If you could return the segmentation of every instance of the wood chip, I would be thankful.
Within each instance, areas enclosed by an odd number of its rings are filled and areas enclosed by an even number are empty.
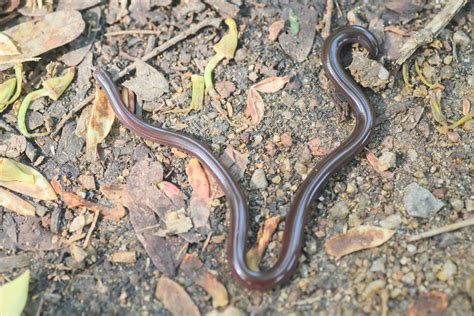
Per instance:
[[[201,315],[198,308],[192,300],[188,293],[179,284],[172,280],[166,277],[161,277],[158,282],[157,287],[155,292],[155,296],[163,303],[165,307],[172,315],[177,316],[187,315],[188,316],[197,316]]]
[[[410,306],[407,312],[407,316],[429,316],[444,315],[444,313],[448,307],[449,303],[448,295],[446,293],[437,291],[430,291],[432,292],[422,293]]]
[[[121,252],[117,252],[113,254],[112,255],[111,260],[112,262],[121,263],[126,263],[131,264],[136,262],[136,252],[134,251],[125,251]]]
[[[360,226],[350,230],[346,233],[337,235],[329,239],[325,244],[325,251],[330,255],[336,257],[336,261],[343,256],[357,251],[376,247],[381,245],[391,238],[395,233],[395,231],[378,227],[370,226]]]

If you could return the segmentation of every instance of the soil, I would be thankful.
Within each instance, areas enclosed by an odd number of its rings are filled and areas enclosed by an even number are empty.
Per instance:
[[[415,96],[407,90],[400,71],[389,54],[388,34],[384,37],[386,48],[379,60],[390,72],[388,85],[376,91],[364,89],[378,117],[377,127],[366,150],[333,178],[315,204],[306,227],[304,249],[296,272],[289,282],[272,291],[255,292],[242,289],[231,277],[227,263],[225,238],[228,234],[230,214],[224,196],[215,203],[206,229],[196,231],[204,239],[188,245],[187,253],[196,253],[209,271],[213,271],[229,292],[230,305],[252,315],[357,315],[406,314],[411,304],[424,292],[445,292],[450,300],[445,315],[470,315],[473,307],[474,247],[472,226],[414,242],[407,242],[407,236],[473,217],[473,121],[444,133],[440,132],[431,112],[429,98]],[[249,243],[254,243],[260,226],[266,218],[281,214],[282,220],[264,255],[262,269],[269,268],[278,256],[286,215],[293,195],[306,174],[322,157],[311,152],[311,141],[316,139],[322,152],[327,152],[343,142],[354,126],[353,119],[324,76],[320,56],[323,39],[317,30],[308,56],[301,62],[285,53],[279,41],[268,40],[270,24],[280,19],[287,19],[289,6],[297,13],[301,6],[313,9],[321,22],[327,1],[308,2],[296,5],[280,1],[228,1],[239,8],[235,19],[240,30],[238,48],[234,59],[222,62],[214,71],[214,83],[231,82],[236,88],[221,100],[221,108],[232,107],[231,126],[207,99],[202,109],[188,114],[164,113],[168,109],[188,107],[191,99],[190,74],[202,73],[207,60],[214,54],[213,46],[227,30],[223,23],[219,29],[207,27],[146,62],[162,72],[170,87],[156,102],[148,103],[141,117],[150,123],[180,130],[207,143],[218,156],[230,145],[240,152],[249,154],[249,161],[240,182],[250,205],[252,231]],[[92,234],[85,261],[76,262],[67,246],[52,251],[3,248],[1,256],[28,256],[31,281],[26,314],[171,314],[155,295],[156,284],[162,276],[139,241],[129,218],[125,216],[117,222],[100,219]],[[185,170],[191,156],[177,156],[171,148],[143,141],[116,122],[98,151],[98,159],[92,163],[85,161],[84,138],[76,136],[80,112],[71,118],[56,137],[29,138],[27,147],[14,159],[35,167],[49,179],[59,178],[65,191],[74,192],[91,201],[107,203],[99,188],[105,185],[124,184],[134,165],[146,156],[162,163],[164,179],[180,187],[189,198],[192,193]],[[206,4],[201,8],[188,3],[189,10],[197,10],[181,17],[177,12],[185,7],[177,1],[164,6],[152,6],[148,12],[129,13],[115,23],[113,4],[101,4],[81,11],[84,17],[100,12],[100,23],[90,30],[96,32],[90,51],[78,66],[76,79],[60,100],[33,104],[30,110],[56,123],[96,89],[90,67],[100,63],[115,73],[134,61],[131,56],[139,57],[206,17],[221,17],[216,7]],[[467,4],[436,38],[440,44],[420,48],[411,59],[421,61],[434,72],[428,79],[443,78],[442,109],[447,119],[461,119],[464,104],[473,102],[472,44],[453,43],[453,34],[460,31],[473,38],[472,4]],[[389,10],[383,1],[361,1],[341,0],[334,9],[331,29],[348,24],[348,17],[365,26],[379,16],[386,26],[393,25],[405,31],[407,36],[427,23],[443,6],[422,0],[415,14],[400,14]],[[324,251],[327,239],[360,225],[384,226],[397,231],[392,238],[379,247],[350,254],[336,261]],[[282,91],[262,95],[266,105],[263,119],[255,128],[244,124],[248,89],[254,84],[270,76],[290,76],[290,81]],[[40,219],[54,235],[69,238],[71,222],[81,214],[93,214],[66,208],[62,202],[32,202],[43,207]],[[404,205],[405,188],[414,181],[444,203],[444,208],[426,218],[410,216]],[[75,48],[71,44],[46,53],[38,64],[26,64],[25,73],[30,86],[34,86],[47,71],[61,66],[60,57]],[[183,287],[204,315],[214,310],[210,296],[181,271],[171,278]],[[393,176],[388,178],[375,171],[365,157],[369,151],[379,157],[388,151],[397,157],[388,167]],[[107,32],[157,28],[159,35],[106,36]],[[260,189],[251,189],[250,180],[256,169],[262,169],[269,184]],[[111,256],[120,251],[135,251],[137,255],[133,263],[116,263]],[[0,208],[0,215],[3,231],[12,225],[11,213]],[[1,118],[7,126],[15,127],[13,109]],[[22,271],[23,265],[5,273],[11,280]],[[421,86],[412,65],[409,70],[416,88]],[[215,237],[204,248],[205,240],[211,234]],[[132,72],[116,83],[121,84],[132,76]],[[6,23],[14,26],[23,16]],[[0,133],[9,133],[0,124]],[[282,32],[290,32],[288,22]]]

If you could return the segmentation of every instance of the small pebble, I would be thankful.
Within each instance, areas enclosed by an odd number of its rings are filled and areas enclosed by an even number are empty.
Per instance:
[[[383,152],[381,156],[378,159],[379,166],[382,171],[385,171],[395,166],[396,160],[396,156],[394,152],[386,151],[387,152]]]
[[[353,183],[349,183],[347,186],[346,192],[350,194],[354,194],[358,192],[357,186]]]
[[[84,227],[86,222],[85,217],[84,215],[79,215],[73,219],[70,225],[69,230],[70,232],[74,232],[79,230],[83,228]]]
[[[452,208],[456,211],[461,211],[464,207],[464,202],[460,199],[456,198],[452,198],[448,200]]]
[[[276,176],[274,178],[273,177],[271,181],[273,182],[271,183],[278,184],[280,183],[282,179],[281,176],[278,175]]]
[[[417,247],[414,245],[411,244],[407,245],[407,248],[408,252],[413,253],[417,250]]]
[[[466,210],[469,212],[473,212],[474,210],[474,201],[470,199],[469,199],[465,201]]]
[[[453,36],[453,40],[455,44],[458,44],[462,46],[467,46],[471,43],[471,39],[469,37],[465,32],[461,31],[456,31]]]
[[[418,183],[414,182],[405,187],[404,194],[403,202],[406,209],[409,215],[414,217],[418,217],[429,218],[436,214],[444,205],[444,203],[433,196],[431,192],[417,184]]]
[[[399,227],[402,221],[402,219],[400,215],[398,214],[394,214],[385,218],[384,220],[380,221],[380,226],[387,229],[395,229]]]
[[[296,162],[294,167],[297,173],[301,176],[306,175],[308,171],[307,167],[303,164],[299,162]]]
[[[449,65],[446,65],[442,67],[440,71],[440,78],[443,79],[450,79],[454,77],[454,72],[453,68]]]
[[[346,201],[339,201],[341,202],[337,202],[334,206],[329,209],[329,217],[333,219],[344,219],[348,216],[349,212],[349,206]]]
[[[455,143],[459,142],[460,138],[460,136],[457,132],[453,131],[449,131],[447,134],[447,137],[450,142]]]
[[[288,133],[285,133],[280,136],[281,141],[282,145],[287,147],[291,147],[292,145],[292,138],[290,134]]]
[[[442,270],[437,273],[436,275],[438,279],[442,281],[446,281],[452,279],[454,275],[455,275],[457,271],[457,267],[455,263],[454,264],[451,260],[447,260],[444,264]]]
[[[250,181],[250,188],[253,189],[264,189],[268,187],[268,182],[266,178],[265,171],[262,169],[257,169],[253,174]]]

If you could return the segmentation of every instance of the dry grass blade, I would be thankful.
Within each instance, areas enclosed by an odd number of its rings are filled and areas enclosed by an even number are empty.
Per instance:
[[[4,189],[0,188],[0,206],[12,211],[20,215],[27,216],[35,216],[35,207],[21,198],[10,192]]]

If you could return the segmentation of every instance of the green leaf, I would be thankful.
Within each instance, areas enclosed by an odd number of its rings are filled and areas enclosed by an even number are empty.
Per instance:
[[[195,110],[199,110],[202,108],[204,101],[204,94],[205,90],[204,77],[197,75],[193,75],[191,76],[192,86],[192,92],[191,109]]]
[[[26,173],[21,169],[16,161],[10,159],[4,158],[0,158],[0,181],[18,181],[27,183],[34,184],[35,180],[34,175]]]
[[[21,315],[27,301],[28,295],[30,273],[28,269],[24,273],[14,280],[1,286],[0,287],[0,315],[13,316]]]
[[[218,53],[222,54],[225,58],[229,59],[233,58],[237,47],[238,39],[238,34],[236,22],[230,18],[226,18],[225,22],[229,29],[228,33],[214,46],[214,50]]]
[[[299,33],[300,27],[299,23],[299,19],[298,17],[290,7],[289,12],[289,17],[290,29],[293,36],[295,36]]]
[[[59,98],[67,88],[70,84],[74,78],[75,73],[75,69],[72,67],[68,68],[66,74],[63,76],[51,78],[43,82],[43,86],[48,92],[48,96],[55,101],[59,99]]]

